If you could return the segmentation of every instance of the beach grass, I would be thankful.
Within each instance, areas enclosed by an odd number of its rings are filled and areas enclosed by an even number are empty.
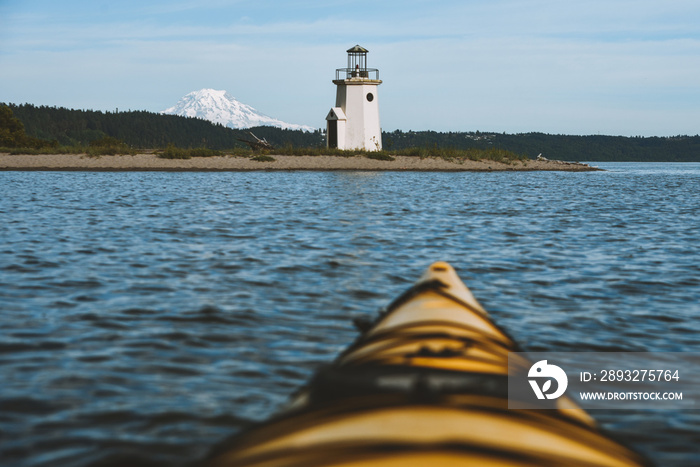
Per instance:
[[[237,148],[233,150],[223,151],[216,151],[203,148],[195,148],[183,149],[170,146],[158,154],[159,157],[169,159],[188,159],[194,157],[228,156],[249,157],[259,161],[256,157],[277,155],[282,156],[326,156],[349,157],[365,157],[376,160],[393,161],[396,156],[403,156],[423,158],[437,158],[452,162],[458,162],[466,160],[478,161],[487,160],[511,164],[519,161],[523,162],[530,160],[527,156],[498,148],[482,149],[463,149],[432,147],[409,148],[397,150],[370,151],[358,150],[343,150],[321,147],[297,147],[288,145],[270,150],[254,151],[250,149]]]
[[[27,147],[13,148],[4,148],[0,147],[0,153],[8,153],[12,155],[40,155],[63,154],[83,154],[92,157],[98,157],[104,155],[133,155],[139,152],[135,149],[127,147],[96,147],[77,145],[75,146],[63,146],[36,148]]]
[[[26,147],[0,148],[0,152],[6,152],[12,155],[38,155],[61,154],[83,154],[92,157],[98,157],[104,155],[135,155],[138,151],[125,143],[115,138],[109,137],[104,137],[97,140],[93,141],[88,145],[63,146],[56,144],[49,144],[36,147]]]
[[[462,149],[434,147],[417,147],[394,150],[371,151],[357,150],[344,150],[322,147],[299,147],[287,145],[271,150],[255,150],[244,148],[236,148],[228,150],[216,150],[203,147],[195,148],[181,148],[170,144],[164,149],[154,151],[157,156],[164,159],[185,159],[222,156],[250,158],[254,160],[272,162],[268,159],[264,160],[259,156],[311,156],[364,157],[375,160],[392,161],[398,156],[416,157],[421,159],[434,158],[459,163],[466,160],[477,161],[485,160],[510,164],[529,161],[527,156],[499,148],[481,149]],[[93,158],[105,155],[133,155],[144,151],[139,151],[114,138],[107,137],[93,142],[88,145],[15,148],[0,148],[0,152],[15,155],[72,154],[83,154]]]

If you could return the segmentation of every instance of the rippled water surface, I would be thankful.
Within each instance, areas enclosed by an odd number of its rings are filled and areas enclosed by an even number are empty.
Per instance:
[[[376,173],[366,172],[216,173],[0,172],[0,192],[0,460],[3,465],[53,465],[82,466],[114,459],[183,465],[202,457],[215,442],[273,414],[293,391],[355,338],[352,318],[371,314],[406,289],[433,260],[449,260],[485,307],[526,349],[541,351],[700,351],[700,164],[600,164],[608,171],[589,173]],[[593,412],[606,428],[648,454],[661,465],[700,465],[700,413],[693,411]]]

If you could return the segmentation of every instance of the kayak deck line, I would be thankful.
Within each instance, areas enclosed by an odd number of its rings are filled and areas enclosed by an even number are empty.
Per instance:
[[[648,461],[603,432],[591,417],[566,395],[547,403],[550,410],[508,409],[508,374],[527,370],[533,364],[523,358],[509,360],[509,353],[521,351],[515,341],[496,325],[447,262],[437,262],[430,266],[415,285],[391,303],[373,323],[362,323],[363,333],[327,367],[317,372],[310,382],[296,394],[284,412],[226,441],[211,453],[207,466],[283,467],[302,466],[445,466],[462,465],[487,466],[590,466],[625,467],[650,465]]]

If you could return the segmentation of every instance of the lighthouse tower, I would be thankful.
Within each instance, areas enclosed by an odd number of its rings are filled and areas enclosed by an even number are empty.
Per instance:
[[[347,68],[336,69],[336,75],[333,83],[337,86],[335,107],[331,109],[326,118],[327,124],[327,144],[328,148],[349,149],[361,149],[371,151],[378,151],[382,149],[381,131],[379,113],[377,88],[382,82],[379,78],[379,69],[367,68],[367,56],[368,50],[357,45],[348,50],[348,63]]]

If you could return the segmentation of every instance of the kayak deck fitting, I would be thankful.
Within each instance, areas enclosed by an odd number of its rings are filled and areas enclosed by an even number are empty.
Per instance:
[[[306,387],[297,394],[285,412],[225,442],[212,453],[207,466],[285,467],[298,466],[483,466],[649,466],[648,461],[603,433],[590,416],[566,396],[552,402],[551,410],[508,410],[508,373],[529,368],[532,362],[508,359],[509,353],[520,351],[516,343],[492,321],[448,263],[433,263],[413,287],[399,297],[372,323],[365,323],[361,336],[328,367],[318,372]]]

